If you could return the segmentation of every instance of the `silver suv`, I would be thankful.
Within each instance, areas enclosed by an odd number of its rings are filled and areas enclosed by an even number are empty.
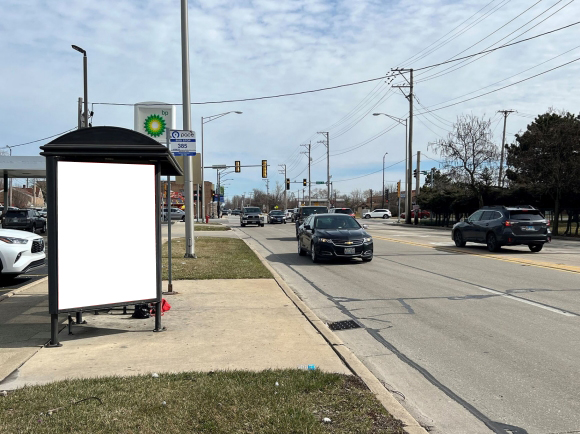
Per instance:
[[[250,224],[254,224],[263,227],[264,225],[264,217],[259,207],[243,207],[240,216],[240,225],[243,227]]]

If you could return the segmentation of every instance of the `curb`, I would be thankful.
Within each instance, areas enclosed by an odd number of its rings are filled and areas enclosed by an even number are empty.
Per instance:
[[[372,391],[383,406],[393,417],[399,420],[403,423],[405,431],[409,434],[427,434],[427,432],[413,417],[392,395],[377,378],[356,356],[353,352],[348,349],[336,334],[331,331],[321,319],[317,317],[270,265],[265,258],[241,237],[238,231],[234,231],[257,256],[264,265],[272,274],[276,282],[292,302],[317,331],[321,334],[338,356],[353,373],[364,381],[368,388]]]
[[[21,292],[29,288],[45,281],[48,280],[48,276],[42,278],[28,284],[22,287],[16,289],[12,291],[5,294],[0,295],[0,302]]]

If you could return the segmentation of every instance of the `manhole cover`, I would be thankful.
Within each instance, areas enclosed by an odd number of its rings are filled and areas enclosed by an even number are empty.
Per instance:
[[[332,330],[345,330],[350,329],[361,328],[361,327],[358,323],[353,320],[343,320],[345,321],[340,321],[336,322],[328,323],[328,327]]]

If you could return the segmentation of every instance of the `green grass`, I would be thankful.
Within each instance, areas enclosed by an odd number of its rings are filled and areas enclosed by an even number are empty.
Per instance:
[[[232,229],[230,227],[219,224],[213,223],[195,223],[194,228],[195,231],[228,231]]]
[[[277,370],[260,372],[224,371],[208,373],[159,374],[159,379],[150,376],[128,377],[114,377],[57,382],[41,386],[28,387],[12,392],[5,398],[0,397],[0,433],[53,433],[76,432],[99,433],[383,433],[403,433],[402,424],[391,417],[358,377],[314,371]],[[322,422],[324,417],[331,418],[331,423]]]
[[[195,239],[195,252],[198,259],[185,258],[185,238],[177,238],[172,241],[172,279],[179,280],[224,279],[241,279],[272,278],[271,274],[255,254],[242,240],[235,238],[202,237]],[[165,243],[162,252],[163,280],[167,280],[168,254],[167,243]]]

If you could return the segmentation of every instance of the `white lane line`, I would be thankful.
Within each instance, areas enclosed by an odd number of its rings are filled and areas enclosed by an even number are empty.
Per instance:
[[[523,298],[515,297],[511,295],[503,293],[503,292],[483,287],[479,287],[480,290],[511,299],[512,300],[520,302],[559,314],[570,317],[575,317],[579,315],[555,308],[531,301]]]

